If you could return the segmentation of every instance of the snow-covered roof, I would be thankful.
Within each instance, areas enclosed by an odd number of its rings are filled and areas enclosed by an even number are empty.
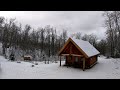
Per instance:
[[[32,56],[30,55],[24,55],[24,57],[28,57],[32,58]]]
[[[100,53],[96,48],[87,41],[85,41],[77,39],[71,38],[73,41],[74,42],[82,49],[84,53],[87,53],[85,54],[89,57],[96,55]]]

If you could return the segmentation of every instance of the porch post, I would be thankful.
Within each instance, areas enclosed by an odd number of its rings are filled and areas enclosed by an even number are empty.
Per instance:
[[[61,55],[60,57],[60,67],[61,65]]]
[[[67,63],[67,56],[65,56],[65,66]]]
[[[95,61],[98,61],[98,54],[96,57],[97,60]]]
[[[83,58],[83,71],[85,71],[85,58]]]

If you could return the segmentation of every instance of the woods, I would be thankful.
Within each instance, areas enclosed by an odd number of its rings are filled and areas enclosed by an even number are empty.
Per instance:
[[[103,12],[105,13],[103,14],[105,18],[105,22],[106,32],[107,37],[106,38],[106,47],[107,45],[106,50],[106,54],[110,56],[111,57],[115,57],[116,58],[120,57],[120,27],[119,29],[120,25],[120,11],[105,11],[107,12]]]
[[[101,54],[108,57],[119,58],[120,58],[120,11],[105,11],[103,14],[104,22],[105,23],[103,23],[106,29],[105,35],[106,33],[106,38],[102,38],[104,39],[98,41],[98,39],[96,35],[92,34],[87,35],[87,34],[82,35],[80,32],[75,34],[74,37],[77,39],[81,39],[87,41],[88,41],[95,47],[99,50]]]
[[[33,28],[29,25],[28,24],[23,27],[22,24],[21,24],[14,18],[9,19],[9,20],[3,17],[0,17],[0,41],[2,44],[2,52],[1,54],[8,58],[7,55],[8,49],[9,47],[9,51],[11,54],[15,54],[15,56],[19,56],[21,57],[27,54],[31,55],[33,58],[33,60],[40,60],[38,59],[44,56],[49,58],[52,56],[57,56],[58,52],[65,43],[68,37],[67,30],[63,29],[62,31],[63,32],[58,35],[57,29],[56,28],[49,25],[48,25],[44,27],[39,27],[36,29]],[[89,41],[94,47],[100,51],[101,55],[107,56],[108,57],[119,58],[120,56],[120,11],[104,11],[103,14],[104,21],[103,23],[106,29],[106,33],[105,31],[106,38],[104,38],[100,40],[97,35],[93,34],[84,34],[79,30],[80,31],[76,33],[71,35],[71,37],[73,37],[77,39],[81,39],[87,41]]]
[[[38,29],[36,30],[29,25],[28,24],[23,28],[22,29],[22,24],[20,24],[15,20],[17,19],[12,19],[8,20],[3,17],[0,17],[0,41],[2,44],[2,56],[3,54],[6,58],[7,50],[8,47],[9,49],[11,54],[16,54],[16,56],[23,56],[27,54],[31,55],[32,56],[34,60],[36,60],[44,55],[47,57],[53,56],[57,55],[57,54],[59,50],[63,45],[65,42],[67,38],[67,31],[65,30],[59,35],[58,36],[55,28],[48,25],[47,26],[43,28],[44,27],[38,27]]]

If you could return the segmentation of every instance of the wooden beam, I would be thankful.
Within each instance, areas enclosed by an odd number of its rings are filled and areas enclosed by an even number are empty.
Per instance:
[[[71,54],[72,56],[76,56],[83,57],[83,55]]]
[[[71,54],[60,54],[63,56],[69,56]]]
[[[65,66],[67,61],[67,56],[65,56]]]
[[[70,56],[68,55],[76,56],[83,57],[83,55],[71,54],[60,54],[63,56]]]
[[[60,67],[61,65],[61,55],[60,57]]]
[[[72,53],[72,46],[70,44],[70,56]]]
[[[85,69],[85,58],[83,58],[83,72]]]

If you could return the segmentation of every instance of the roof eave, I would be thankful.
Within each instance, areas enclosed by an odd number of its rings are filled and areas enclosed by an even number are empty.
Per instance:
[[[98,54],[87,57],[90,58],[94,56],[100,55],[100,53]]]

